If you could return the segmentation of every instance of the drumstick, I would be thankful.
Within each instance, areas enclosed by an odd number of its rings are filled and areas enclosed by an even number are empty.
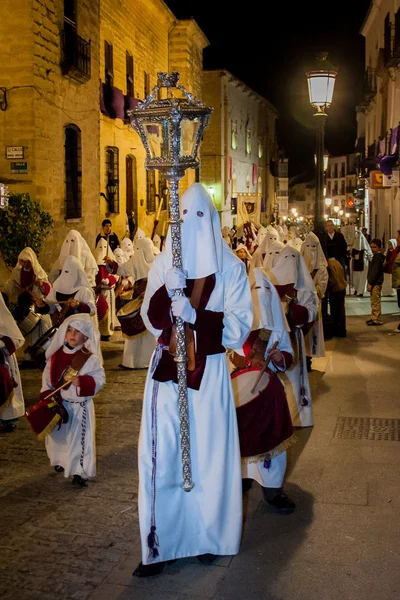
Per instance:
[[[251,393],[255,393],[256,388],[262,377],[272,358],[269,356],[260,372],[255,384],[251,390]],[[278,345],[278,341],[275,341],[270,351],[276,349]]]
[[[71,381],[68,381],[56,389],[51,392],[51,394],[50,394],[43,399],[46,400],[52,396],[54,394],[68,385],[71,384]]]

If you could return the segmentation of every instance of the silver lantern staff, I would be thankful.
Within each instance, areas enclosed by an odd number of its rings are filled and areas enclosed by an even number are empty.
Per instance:
[[[133,129],[138,133],[146,151],[145,166],[147,170],[160,170],[169,184],[169,222],[171,226],[172,256],[173,266],[182,269],[181,224],[179,198],[179,182],[188,168],[199,168],[198,150],[203,133],[209,122],[212,108],[206,107],[183,87],[179,82],[179,73],[172,73],[158,73],[158,83],[146,99],[138,104],[137,108],[128,112]],[[187,363],[185,329],[185,322],[180,318],[176,318],[176,355],[178,383],[178,402],[180,418],[180,429],[183,481],[182,486],[183,490],[188,492],[195,486],[192,480],[188,396],[187,389]],[[184,295],[183,289],[177,289],[173,291],[177,295]],[[173,96],[177,91],[181,91],[181,97]],[[166,88],[166,94],[161,93],[162,88]]]

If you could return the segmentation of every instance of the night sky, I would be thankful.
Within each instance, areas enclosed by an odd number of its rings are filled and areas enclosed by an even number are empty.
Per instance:
[[[204,52],[204,68],[225,68],[255,90],[269,99],[279,111],[278,134],[280,148],[284,149],[289,161],[290,176],[308,173],[312,178],[315,137],[312,108],[309,103],[305,69],[316,52],[324,50],[329,52],[328,60],[339,67],[332,107],[327,120],[325,148],[332,154],[336,155],[353,151],[356,137],[355,106],[359,100],[365,67],[364,56],[364,39],[359,33],[371,0],[337,0],[331,3],[320,4],[313,2],[284,2],[280,0],[259,0],[251,2],[241,2],[238,10],[232,1],[210,0],[197,1],[189,0],[165,0],[168,6],[178,18],[194,17],[210,42],[210,46]]]

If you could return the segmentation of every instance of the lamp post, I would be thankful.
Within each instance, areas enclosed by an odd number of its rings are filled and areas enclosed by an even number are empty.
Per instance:
[[[160,170],[169,184],[169,211],[171,231],[172,259],[173,266],[182,269],[181,226],[178,185],[187,168],[198,168],[200,164],[198,150],[203,133],[209,122],[212,108],[206,107],[179,83],[179,73],[172,73],[158,73],[158,83],[146,99],[135,109],[128,112],[133,129],[139,134],[146,153],[145,166],[147,170]],[[176,330],[177,350],[176,355],[178,383],[178,398],[183,479],[182,487],[188,493],[193,487],[191,463],[188,398],[187,393],[187,361],[185,337],[185,322],[180,318],[176,318]],[[162,88],[166,90],[165,98],[157,99]],[[184,295],[183,289],[177,289],[173,291],[177,295]],[[176,96],[177,92],[181,92],[181,97]]]
[[[337,69],[330,64],[327,60],[328,53],[324,52],[318,55],[314,65],[306,74],[308,82],[310,104],[316,109],[316,113],[314,114],[316,127],[316,189],[314,219],[314,228],[317,232],[322,233],[324,226],[323,216],[324,202],[323,194],[324,184],[324,144],[326,109],[330,107],[332,100]]]

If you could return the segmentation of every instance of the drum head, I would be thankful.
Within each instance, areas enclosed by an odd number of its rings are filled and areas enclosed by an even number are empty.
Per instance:
[[[269,376],[267,372],[264,372],[255,390],[252,392],[260,373],[261,369],[262,368],[256,367],[249,369],[245,369],[234,372],[231,377],[236,407],[243,406],[255,398],[261,391],[265,389],[269,382]]]
[[[124,318],[131,317],[140,310],[143,302],[143,298],[136,298],[124,304],[116,313],[118,318]]]

